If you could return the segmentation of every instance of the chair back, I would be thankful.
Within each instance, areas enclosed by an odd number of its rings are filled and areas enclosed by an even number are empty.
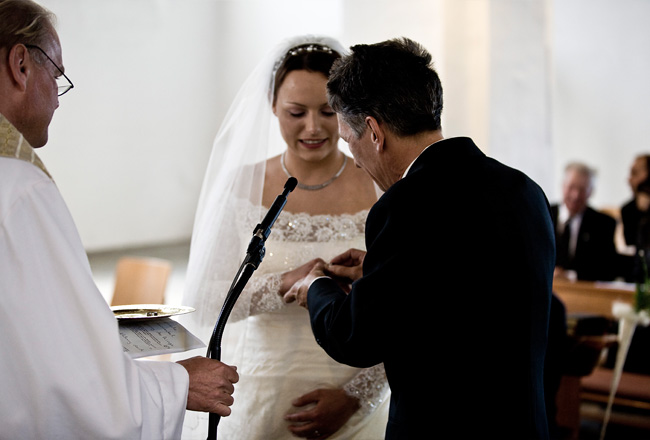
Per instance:
[[[118,260],[116,267],[114,292],[110,306],[136,304],[164,304],[165,292],[172,265],[170,261],[158,258],[142,257],[123,257]]]

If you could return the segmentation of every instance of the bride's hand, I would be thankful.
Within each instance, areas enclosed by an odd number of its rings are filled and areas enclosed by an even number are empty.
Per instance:
[[[288,426],[289,431],[296,436],[316,440],[325,439],[337,432],[360,407],[358,399],[349,395],[342,389],[317,389],[297,398],[292,403],[294,407],[300,407],[311,405],[307,409],[286,415],[284,419],[292,423]]]
[[[283,297],[296,282],[302,279],[309,274],[311,270],[316,264],[320,262],[324,264],[324,260],[317,258],[310,261],[295,269],[286,272],[282,274],[282,280],[279,292],[279,295]]]

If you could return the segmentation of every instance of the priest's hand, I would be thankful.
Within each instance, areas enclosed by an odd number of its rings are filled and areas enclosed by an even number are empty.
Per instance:
[[[236,368],[227,365],[217,360],[197,356],[185,360],[177,361],[189,372],[189,389],[187,401],[187,409],[191,410],[215,413],[223,417],[230,415],[231,411],[230,407],[234,402],[232,395],[234,391],[234,383],[238,383],[239,377]]]

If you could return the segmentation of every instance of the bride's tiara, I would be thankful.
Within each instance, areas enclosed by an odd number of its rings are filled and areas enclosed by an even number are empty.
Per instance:
[[[295,47],[290,49],[285,56],[286,59],[290,56],[295,56],[300,54],[304,52],[320,52],[333,53],[333,50],[329,46],[311,43],[312,44],[307,44]]]
[[[306,53],[319,52],[331,54],[335,52],[332,48],[328,46],[315,43],[309,43],[296,46],[288,50],[285,55],[278,59],[275,64],[273,70],[273,77],[277,70],[288,58]]]

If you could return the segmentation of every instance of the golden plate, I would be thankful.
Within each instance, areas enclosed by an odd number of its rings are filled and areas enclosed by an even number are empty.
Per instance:
[[[193,312],[196,310],[192,307],[180,306],[170,306],[158,304],[135,304],[133,305],[126,305],[112,306],[111,308],[117,320],[142,320],[166,318],[171,316],[184,314]]]

